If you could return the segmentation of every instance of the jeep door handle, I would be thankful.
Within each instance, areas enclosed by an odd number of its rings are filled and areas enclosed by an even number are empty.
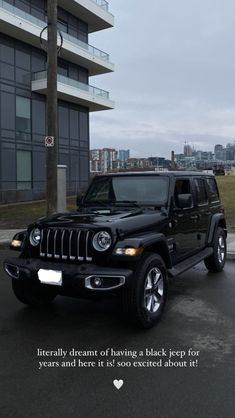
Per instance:
[[[191,214],[190,219],[195,220],[199,220],[200,219],[200,215],[198,214],[196,215],[192,215]]]

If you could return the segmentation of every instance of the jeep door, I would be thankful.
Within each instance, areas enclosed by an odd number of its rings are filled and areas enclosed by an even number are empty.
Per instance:
[[[185,208],[180,208],[178,205],[178,194],[193,194],[192,182],[190,177],[177,177],[175,181],[173,203],[171,225],[171,229],[170,236],[172,237],[171,246],[171,254],[173,263],[182,260],[192,254],[196,252],[198,248],[197,241],[197,217],[198,215],[194,203],[192,203],[191,207]]]
[[[206,237],[209,225],[211,215],[211,211],[209,207],[209,201],[206,186],[206,178],[194,177],[193,180],[193,189],[195,205],[197,209],[198,215],[195,225],[197,229],[197,245],[199,249],[205,248]]]

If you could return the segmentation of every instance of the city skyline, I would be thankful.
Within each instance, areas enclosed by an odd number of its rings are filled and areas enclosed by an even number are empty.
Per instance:
[[[225,152],[227,148],[233,148],[235,151],[235,140],[231,140],[231,141],[224,144],[217,143],[213,144],[207,149],[202,149],[196,148],[193,142],[185,141],[178,145],[181,147],[180,152],[176,152],[174,148],[170,152],[174,151],[175,155],[180,155],[185,154],[186,157],[187,153],[186,148],[190,149],[194,153],[204,152],[205,153],[210,153],[216,156],[216,147],[221,152]],[[138,159],[145,158],[158,157],[162,158],[162,157],[171,159],[171,154],[168,156],[162,155],[158,153],[152,154],[150,155],[146,150],[146,155],[140,154],[142,155],[137,156],[133,154],[131,148],[126,144],[125,150],[120,148],[119,146],[115,147],[109,146],[101,147],[103,146],[92,148],[91,147],[90,152],[108,150],[115,150],[119,156],[121,151],[128,152],[130,158],[140,158]],[[216,158],[222,161],[227,159],[223,158]],[[123,159],[118,157],[117,157],[117,159]],[[235,158],[234,158],[230,160],[235,160]]]
[[[168,0],[148,3],[137,3],[132,0],[124,4],[119,0],[109,2],[115,16],[115,28],[109,32],[109,36],[105,38],[105,34],[100,34],[99,39],[106,49],[111,51],[111,57],[116,64],[115,77],[103,76],[104,85],[111,91],[116,104],[116,109],[104,114],[91,115],[91,148],[113,146],[125,148],[127,143],[134,156],[159,153],[169,158],[172,148],[178,153],[185,138],[193,142],[196,147],[206,151],[215,143],[226,145],[235,138],[235,119],[234,76],[235,58],[232,54],[235,22],[235,4],[230,0],[222,2],[208,0],[193,2],[182,0],[174,4]]]

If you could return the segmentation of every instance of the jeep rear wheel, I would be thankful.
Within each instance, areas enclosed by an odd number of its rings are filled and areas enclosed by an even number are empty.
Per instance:
[[[54,288],[43,285],[39,283],[32,282],[19,279],[12,279],[12,288],[15,295],[18,300],[23,303],[30,306],[38,307],[43,306],[49,304],[53,301],[57,294],[56,290]]]
[[[160,256],[153,254],[146,254],[141,263],[136,270],[135,275],[129,288],[124,289],[124,307],[126,312],[128,312],[132,320],[145,328],[150,328],[156,324],[162,315],[166,299],[167,288],[166,281],[167,274],[164,262]]]
[[[215,235],[212,255],[205,259],[204,262],[207,269],[211,272],[221,272],[223,269],[225,264],[226,258],[226,238],[224,230],[220,227],[218,227],[218,228]]]

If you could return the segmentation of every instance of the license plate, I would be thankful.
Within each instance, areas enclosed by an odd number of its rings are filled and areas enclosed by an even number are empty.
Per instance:
[[[62,272],[60,271],[48,270],[44,269],[40,269],[38,272],[38,277],[41,283],[61,286],[62,284]]]

